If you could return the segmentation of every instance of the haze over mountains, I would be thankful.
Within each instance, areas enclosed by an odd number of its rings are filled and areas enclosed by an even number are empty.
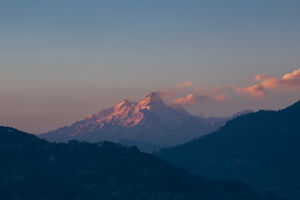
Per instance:
[[[107,142],[103,142],[92,144],[84,142],[73,141],[68,143],[50,143],[35,136],[10,128],[4,127],[0,127],[0,199],[11,200],[76,200],[129,200],[133,199],[154,200],[197,200],[201,199],[212,200],[273,200],[278,199],[271,195],[265,196],[259,195],[251,190],[247,185],[239,181],[231,182],[222,182],[210,181],[204,178],[190,174],[184,170],[172,166],[166,162],[149,154],[139,152],[136,147],[127,148],[120,145]]]
[[[135,103],[125,100],[118,104],[110,108],[89,116],[83,120],[77,122],[70,126],[61,128],[39,136],[51,141],[67,141],[73,139],[95,142],[102,140],[106,140],[128,144],[134,144],[138,146],[143,150],[153,150],[163,146],[178,145],[209,133],[223,126],[227,120],[231,119],[231,117],[219,118],[203,118],[198,116],[194,116],[185,111],[182,107],[165,104],[159,94],[155,92],[152,92],[139,102]],[[241,115],[246,112],[242,112],[237,115]]]
[[[242,199],[261,200],[265,199],[272,200],[279,199],[271,194],[298,200],[300,196],[300,188],[299,127],[300,102],[280,111],[260,111],[255,113],[241,112],[233,116],[234,120],[224,123],[231,118],[211,118],[207,119],[191,115],[181,108],[166,105],[157,93],[151,93],[142,101],[135,103],[125,100],[113,107],[90,116],[72,125],[41,136],[56,141],[66,141],[74,139],[95,142],[92,144],[84,142],[72,141],[65,143],[51,143],[28,134],[10,128],[0,127],[0,183],[0,194],[6,199],[29,199],[33,197],[37,199],[49,199],[58,197],[64,199],[99,199],[99,195],[103,199],[180,199],[237,200]],[[152,155],[142,153],[135,147],[128,148],[108,142],[98,142],[105,140],[120,141],[124,139],[129,143],[133,141],[157,143],[161,140],[168,144],[184,139],[193,141],[172,148],[161,150],[157,155],[171,164],[167,163]],[[229,182],[227,181],[243,180],[257,191],[254,192],[242,182]],[[214,132],[210,133],[199,132],[203,129],[207,131],[216,130],[217,126],[221,128]],[[196,176],[176,167],[180,166],[197,175]],[[268,196],[261,196],[256,193],[264,194],[272,191]],[[210,181],[198,176],[207,177],[215,181]],[[41,181],[45,185],[38,185]],[[37,188],[33,192],[31,188]]]
[[[223,180],[233,180],[238,179],[246,182],[259,191],[271,191],[295,200],[300,199],[300,147],[299,143],[300,139],[300,101],[285,109],[278,111],[261,111],[241,116],[230,121],[223,127],[217,131],[208,135],[176,147],[160,151],[159,156],[164,159],[177,166],[183,167],[196,174],[200,174],[214,179]]]

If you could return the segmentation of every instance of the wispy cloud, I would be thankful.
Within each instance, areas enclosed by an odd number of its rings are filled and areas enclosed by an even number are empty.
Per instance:
[[[162,89],[151,91],[154,92],[162,98],[175,98],[179,96],[184,92],[182,91],[189,91],[193,84],[191,81],[185,81],[187,82],[180,83],[166,89]]]
[[[262,98],[270,91],[288,89],[293,89],[300,88],[300,68],[290,73],[284,74],[281,78],[277,78],[273,77],[263,74],[259,74],[254,77],[256,83],[251,85],[240,87],[236,85],[230,86],[223,86],[207,87],[203,85],[194,84],[193,82],[189,81],[177,84],[165,90],[160,90],[154,91],[161,97],[165,99],[167,103],[175,105],[180,106],[195,104],[201,104],[207,102],[223,102],[228,100],[232,90],[239,94],[246,94],[256,98]]]
[[[264,87],[261,85],[257,84],[255,85],[244,87],[238,87],[234,85],[233,88],[237,93],[244,93],[249,94],[254,97],[260,97],[264,96],[266,91]]]
[[[206,101],[212,101],[219,102],[224,101],[227,99],[227,95],[223,93],[222,94],[222,89],[219,87],[209,88],[202,86],[198,86],[200,85],[194,86],[194,84],[190,81],[186,81],[186,82],[178,84],[173,85],[175,86],[170,87],[166,90],[161,90],[153,91],[163,98],[168,99],[171,104],[176,105],[184,105],[197,104],[202,103]]]
[[[184,105],[200,103],[205,101],[209,99],[209,97],[204,95],[200,95],[194,94],[191,93],[184,97],[180,97],[178,98],[173,100],[173,104],[178,105]]]
[[[261,97],[265,96],[268,90],[294,89],[299,88],[300,88],[300,69],[298,69],[290,73],[288,73],[284,75],[280,78],[276,78],[260,74],[255,77],[255,80],[259,83],[250,86],[242,87],[233,86],[234,90],[238,93],[246,93],[251,95],[252,96],[257,97]]]
[[[176,94],[170,91],[162,90],[153,90],[155,91],[151,91],[155,93],[162,98],[164,98],[175,97],[176,95]]]
[[[255,79],[257,82],[265,80],[271,78],[271,77],[263,74],[259,74],[255,76]]]
[[[192,87],[193,83],[190,81],[186,81],[186,82],[178,84],[175,85],[174,88],[180,90],[185,88],[189,88]]]
[[[220,101],[225,101],[227,99],[227,95],[226,94],[222,94],[220,95],[214,96],[214,100],[218,101],[222,102]]]

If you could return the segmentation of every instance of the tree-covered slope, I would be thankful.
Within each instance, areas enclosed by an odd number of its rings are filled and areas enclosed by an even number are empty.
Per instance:
[[[173,167],[166,162],[149,154],[140,153],[136,147],[127,148],[120,145],[108,142],[104,142],[92,144],[83,142],[72,141],[68,143],[50,143],[28,134],[16,130],[11,128],[0,127],[0,199],[39,199],[43,200],[58,199],[86,199],[90,200],[97,199],[102,199],[106,200],[115,199],[123,199],[127,200],[136,199],[150,200],[171,199],[182,199],[187,200],[191,199],[220,200],[259,200],[276,199],[273,197],[263,197],[256,194],[246,185],[241,182],[217,182],[209,181],[201,177],[192,175],[181,169]]]
[[[260,111],[256,113],[252,113],[236,118],[217,131],[213,133],[190,142],[173,148],[162,150],[158,155],[173,164],[179,166],[189,169],[193,173],[200,174],[215,179],[229,180],[236,179],[241,179],[256,189],[262,191],[267,191],[267,190],[298,199],[300,198],[300,119],[300,104],[299,102],[283,110],[277,111]]]

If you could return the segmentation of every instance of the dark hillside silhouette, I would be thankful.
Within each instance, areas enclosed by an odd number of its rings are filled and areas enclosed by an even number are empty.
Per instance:
[[[300,199],[300,120],[300,102],[280,111],[260,111],[256,113],[252,113],[236,118],[229,122],[219,130],[213,133],[190,142],[173,148],[162,150],[159,154],[160,157],[165,159],[171,163],[178,166],[184,167],[194,173],[201,174],[210,178],[222,180],[230,180],[241,179],[259,191],[270,191],[296,199]]]
[[[265,197],[259,196],[251,190],[248,186],[241,182],[215,182],[207,180],[198,176],[192,175],[181,169],[173,167],[166,162],[146,153],[140,153],[136,147],[127,148],[120,145],[108,142],[104,142],[92,144],[84,142],[71,141],[68,143],[50,143],[33,136],[11,128],[4,127],[0,127],[0,199],[25,199],[52,200],[56,199],[72,200],[76,199],[91,200],[95,199],[112,200],[129,200],[133,199],[154,200],[161,200],[165,199],[172,200],[178,199],[187,200],[191,199],[222,200],[273,200],[277,198],[271,196]]]

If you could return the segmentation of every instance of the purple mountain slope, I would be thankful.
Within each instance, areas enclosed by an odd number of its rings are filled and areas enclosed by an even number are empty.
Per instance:
[[[70,126],[65,127],[40,135],[43,138],[53,141],[66,141],[74,139],[82,140],[91,142],[95,142],[101,140],[108,140],[116,142],[123,141],[134,141],[138,143],[146,143],[158,145],[177,145],[199,137],[209,133],[223,126],[227,120],[231,119],[231,117],[225,118],[204,118],[192,115],[185,111],[183,108],[166,105],[157,93],[152,92],[139,102],[135,103],[125,100],[114,106],[89,116],[83,120],[77,122]]]

